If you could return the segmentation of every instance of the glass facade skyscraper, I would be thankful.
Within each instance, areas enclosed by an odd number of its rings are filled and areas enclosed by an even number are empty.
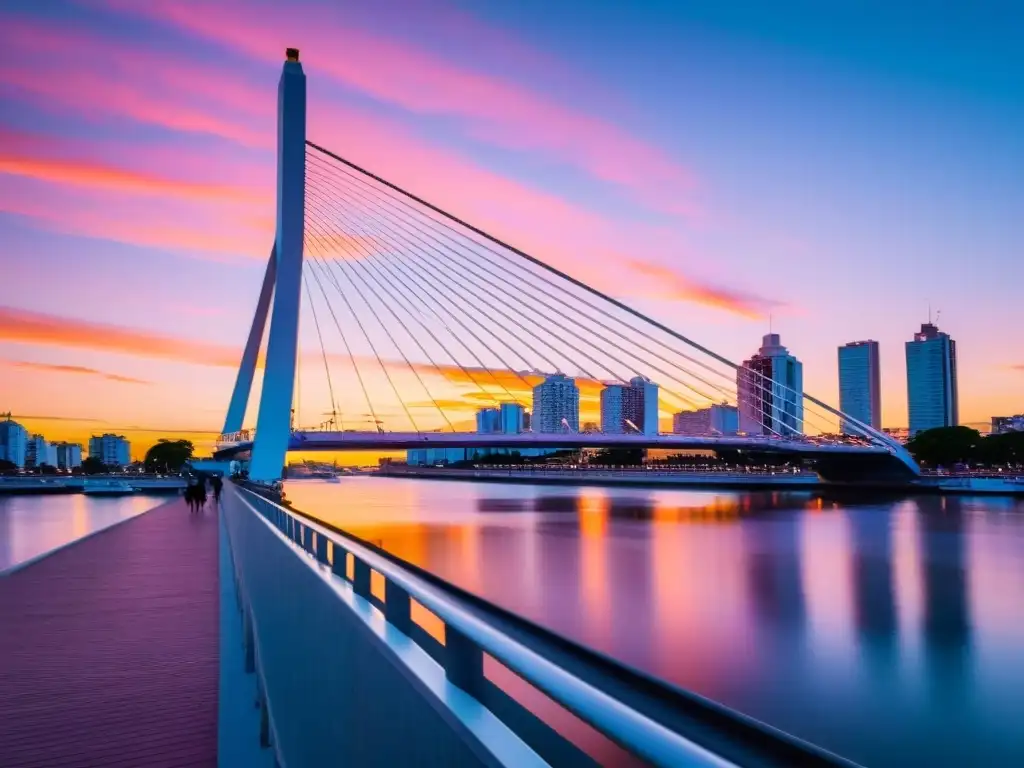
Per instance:
[[[500,407],[500,431],[504,434],[515,434],[523,432],[526,427],[526,413],[525,409],[521,404],[515,403],[502,403]]]
[[[18,423],[13,421],[9,412],[3,421],[0,421],[0,458],[11,462],[19,468],[24,468],[25,464],[28,439],[28,434],[26,429]]]
[[[763,336],[763,343],[757,354],[744,362],[737,372],[737,389],[740,431],[754,435],[776,435],[799,434],[803,432],[803,401],[802,364],[782,345],[778,334],[771,333]]]
[[[500,432],[501,417],[499,408],[483,408],[476,411],[476,432],[480,434],[488,434]]]
[[[840,410],[852,418],[877,430],[881,427],[879,344],[876,340],[852,342],[838,348],[838,355]],[[843,419],[840,428],[844,434],[859,435],[863,432]]]
[[[914,339],[905,343],[906,353],[909,429],[910,436],[932,428],[955,426],[959,424],[956,349],[955,341],[930,322],[921,325],[921,330],[914,335]]]

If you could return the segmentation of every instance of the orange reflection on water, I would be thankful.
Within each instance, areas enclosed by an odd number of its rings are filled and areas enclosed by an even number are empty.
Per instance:
[[[87,508],[89,498],[83,494],[76,494],[74,497],[72,513],[72,535],[75,540],[86,535],[89,531],[89,518]]]
[[[589,630],[600,643],[608,638],[611,627],[611,601],[609,593],[609,578],[607,556],[607,536],[610,504],[607,494],[599,490],[588,490],[579,498],[580,557],[581,583],[585,621]]]
[[[370,586],[372,595],[382,601],[385,601],[386,597],[385,588],[385,578],[382,574],[375,570],[371,569],[370,574]]]
[[[411,619],[431,636],[444,646],[446,637],[444,621],[430,610],[414,599],[410,597],[410,613]]]

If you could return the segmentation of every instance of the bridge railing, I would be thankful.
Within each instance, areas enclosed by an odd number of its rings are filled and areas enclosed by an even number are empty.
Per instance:
[[[265,743],[272,746],[280,766],[300,766],[342,761],[360,765],[545,765],[646,764],[666,766],[794,765],[849,765],[837,758],[703,700],[690,699],[682,706],[656,684],[606,660],[579,661],[587,654],[566,642],[538,646],[510,623],[479,609],[450,590],[356,540],[252,492],[234,488],[226,500],[225,513],[245,627],[248,667],[257,674]],[[503,668],[512,688],[528,686],[537,696],[508,695],[492,681],[487,665]],[[548,714],[555,704],[568,718],[541,719],[522,702],[530,699]],[[703,745],[682,733],[681,721],[706,737]],[[645,686],[658,689],[653,701]]]

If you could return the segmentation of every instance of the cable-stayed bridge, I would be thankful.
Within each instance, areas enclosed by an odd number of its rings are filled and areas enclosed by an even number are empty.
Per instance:
[[[812,458],[823,477],[846,480],[916,476],[919,470],[904,448],[887,436],[805,392],[791,381],[756,366],[741,366],[635,308],[307,139],[305,132],[305,77],[297,60],[287,62],[280,84],[277,231],[225,424],[218,456],[251,456],[250,478],[265,482],[280,478],[287,450],[378,450],[435,447],[643,448],[737,450]],[[636,386],[655,402],[648,424],[601,425],[604,431],[580,430],[581,412],[598,413],[601,389]],[[738,424],[729,434],[681,435],[661,433],[656,413],[724,406],[737,408]],[[533,413],[533,425],[479,434],[471,420],[475,408],[497,408],[511,403]],[[242,429],[268,323],[262,387],[255,431]],[[562,392],[534,397],[549,374],[563,374],[572,380]],[[311,360],[300,360],[303,341],[313,350],[321,382],[310,382]],[[314,414],[314,427],[303,427],[303,407]]]
[[[222,501],[187,515],[178,499],[122,522],[17,572],[0,572],[0,622],[14,630],[0,654],[0,675],[13,691],[0,736],[4,766],[133,764],[255,766],[538,766],[652,765],[667,768],[769,768],[854,766],[834,754],[582,646],[348,533],[274,501],[263,484],[279,477],[288,450],[384,449],[435,446],[526,447],[692,447],[813,455],[822,475],[917,471],[897,445],[825,404],[754,371],[748,371],[612,298],[333,155],[305,139],[305,78],[295,50],[289,50],[280,83],[277,233],[226,420],[224,454],[251,453],[251,483],[227,483]],[[579,431],[578,408],[593,404],[604,382],[633,381],[667,408],[735,403],[757,434],[691,436],[659,434],[654,407],[619,433]],[[466,402],[512,411],[516,418],[501,431],[474,432],[465,422]],[[616,575],[627,597],[602,606],[622,632],[641,633],[631,620],[629,582]],[[301,374],[300,341],[313,341],[325,375],[315,388]],[[242,432],[249,396],[260,369],[262,382],[255,434]],[[533,389],[557,372],[556,399],[538,406]],[[312,392],[318,429],[298,428]],[[537,412],[531,430],[519,419],[527,406]],[[16,706],[44,695],[49,706]],[[846,438],[826,438],[842,424]]]

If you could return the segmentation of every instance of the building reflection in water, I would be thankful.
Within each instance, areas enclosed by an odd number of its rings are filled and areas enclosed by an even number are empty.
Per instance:
[[[923,597],[923,648],[928,680],[940,691],[961,693],[971,655],[971,625],[969,595],[967,580],[966,519],[960,497],[935,496],[918,498],[921,578]]]
[[[859,635],[858,645],[866,659],[885,668],[893,662],[898,645],[899,627],[894,587],[892,522],[887,509],[869,507],[849,510],[846,517],[851,538],[850,559],[852,594],[853,623]]]
[[[806,616],[806,604],[802,581],[800,530],[795,519],[790,516],[768,516],[755,521],[749,521],[743,526],[745,558],[745,569],[751,606],[764,625],[793,632],[801,632]]]

